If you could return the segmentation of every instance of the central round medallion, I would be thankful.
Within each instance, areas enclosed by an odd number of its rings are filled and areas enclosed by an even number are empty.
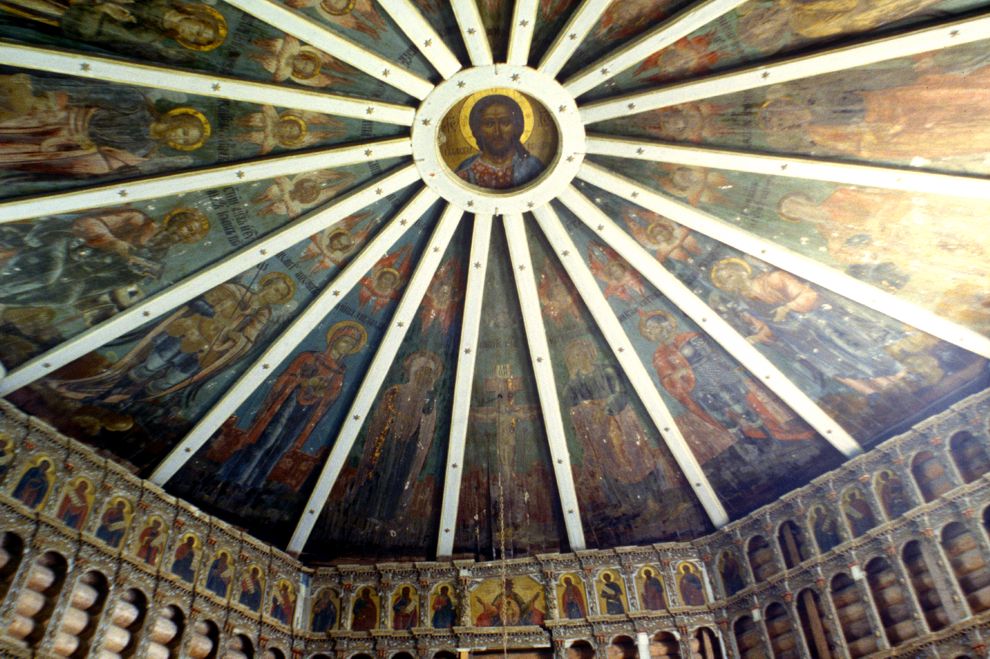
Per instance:
[[[469,212],[495,214],[524,212],[551,200],[574,178],[583,159],[585,134],[574,99],[555,80],[527,67],[495,65],[464,70],[437,86],[418,109],[412,133],[413,155],[424,181],[449,202]]]

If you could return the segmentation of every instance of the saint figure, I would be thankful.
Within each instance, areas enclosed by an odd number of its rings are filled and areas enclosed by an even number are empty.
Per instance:
[[[67,526],[75,530],[80,530],[88,514],[90,506],[90,483],[84,479],[80,479],[74,487],[70,487],[64,496],[56,516]]]
[[[116,499],[115,502],[108,506],[101,518],[99,527],[96,532],[96,537],[112,547],[117,547],[122,540],[128,525],[128,505],[126,501],[122,499]]]
[[[563,578],[563,590],[561,594],[561,608],[565,616],[569,619],[576,619],[585,618],[587,614],[587,610],[583,594],[580,589],[573,581],[571,577],[567,576]]]
[[[706,602],[703,586],[696,567],[689,563],[683,563],[680,568],[680,573],[678,579],[679,588],[683,604],[687,606],[704,606]]]
[[[361,350],[367,339],[367,333],[361,325],[352,321],[341,321],[330,328],[326,337],[327,347],[324,352],[300,352],[275,381],[246,435],[246,444],[225,463],[218,474],[221,480],[237,483],[246,488],[261,488],[282,456],[293,447],[302,447],[326,412],[337,399],[343,387],[346,368],[343,359]]]
[[[257,611],[260,607],[264,589],[261,574],[261,569],[255,565],[250,568],[249,572],[242,577],[240,586],[239,603],[244,606],[253,611]]]
[[[393,614],[393,629],[398,630],[406,630],[411,629],[417,625],[418,619],[418,608],[415,597],[411,593],[410,587],[403,587],[400,594],[395,599],[392,606]]]
[[[651,569],[644,569],[643,574],[642,599],[644,608],[648,610],[661,610],[666,608],[666,604],[662,584],[660,580]]]
[[[625,608],[623,600],[623,593],[622,588],[617,582],[613,581],[611,573],[605,572],[602,576],[603,583],[600,594],[606,605],[606,614],[611,615],[620,615],[625,613]]]
[[[138,545],[137,557],[145,562],[149,565],[156,565],[165,537],[163,525],[160,519],[155,518],[140,533],[138,539],[139,547]]]
[[[207,589],[222,598],[226,598],[230,585],[232,574],[232,568],[229,558],[229,554],[225,551],[221,551],[217,556],[211,565],[208,571],[205,585]]]
[[[311,624],[311,630],[315,632],[322,633],[333,630],[336,625],[338,612],[336,604],[334,602],[334,593],[329,589],[324,589],[319,595],[314,603]]]
[[[377,605],[372,597],[371,589],[366,587],[361,590],[358,598],[354,601],[351,629],[354,631],[367,631],[373,629],[377,626],[378,616],[378,609]]]
[[[464,160],[457,169],[457,175],[469,183],[488,189],[505,189],[518,187],[531,181],[544,171],[544,164],[524,147],[520,140],[524,130],[524,118],[522,109],[514,99],[500,94],[492,94],[481,99],[474,105],[469,115],[469,125],[480,152]]]
[[[42,457],[37,463],[26,470],[13,491],[13,496],[30,508],[35,509],[41,506],[45,499],[54,478],[51,460]]]
[[[454,625],[456,617],[456,611],[452,599],[450,595],[448,586],[444,585],[439,588],[439,593],[434,597],[432,605],[432,627],[436,629],[446,629],[450,628]]]
[[[196,556],[196,540],[194,536],[188,535],[176,550],[174,556],[174,560],[171,569],[172,573],[178,576],[184,580],[191,583],[195,575],[195,568],[194,563]]]

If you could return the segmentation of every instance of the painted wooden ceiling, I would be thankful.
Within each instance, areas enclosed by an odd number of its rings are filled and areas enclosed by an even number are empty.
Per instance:
[[[964,0],[616,0],[229,0],[223,1],[1,0],[0,13],[0,360],[6,368],[0,394],[198,506],[312,562],[512,555],[690,539],[752,511],[973,392],[987,387],[990,350],[990,244],[985,227],[990,196],[990,3]],[[532,149],[552,126],[582,125],[587,137],[542,165],[549,196],[507,212],[471,212],[512,194],[458,184],[438,193],[428,159],[410,137],[432,125],[430,141],[444,158],[470,141],[468,119],[431,114],[430,98],[455,94],[458,77],[537,103],[522,141]]]

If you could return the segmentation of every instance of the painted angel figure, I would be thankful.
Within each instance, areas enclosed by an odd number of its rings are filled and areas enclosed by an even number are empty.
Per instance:
[[[371,0],[284,0],[287,6],[299,9],[314,8],[325,20],[346,29],[358,31],[373,37],[378,37],[386,28],[385,20],[375,7]]]
[[[329,269],[335,266],[339,266],[362,245],[369,231],[368,227],[356,232],[356,227],[372,216],[371,212],[365,211],[347,217],[340,222],[310,237],[310,241],[299,260],[304,261],[314,261],[309,272],[316,272]]]
[[[304,148],[325,140],[340,137],[343,133],[343,126],[340,121],[324,114],[298,110],[278,112],[273,106],[262,106],[261,111],[243,116],[237,120],[237,124],[243,131],[241,138],[260,147],[259,155],[265,155],[277,148],[286,149],[295,149]]]
[[[259,211],[259,215],[279,215],[294,217],[331,199],[354,179],[351,174],[329,170],[323,170],[289,177],[279,177],[260,195],[252,201],[256,204],[265,204]]]
[[[623,209],[623,218],[634,237],[644,246],[653,251],[658,261],[665,262],[668,258],[677,261],[686,261],[703,252],[696,240],[688,229],[667,219],[660,215],[649,211],[641,210]]]
[[[604,293],[607,298],[614,296],[627,302],[642,298],[645,294],[644,284],[641,277],[613,250],[608,246],[597,243],[593,243],[588,247],[591,271],[600,281],[606,284]]]
[[[623,0],[625,1],[611,3],[603,15],[595,30],[595,36],[605,41],[617,41],[634,36],[658,22],[670,13],[670,7],[665,3],[658,3],[653,0]]]
[[[349,82],[345,74],[350,69],[329,55],[290,36],[283,38],[261,39],[252,42],[261,50],[250,56],[272,75],[273,82],[282,82],[289,80],[298,84],[312,87],[323,88]]]
[[[412,249],[409,245],[381,258],[369,274],[362,279],[359,300],[362,308],[371,303],[373,313],[378,313],[399,296],[402,287],[408,279],[412,264],[411,253]]]

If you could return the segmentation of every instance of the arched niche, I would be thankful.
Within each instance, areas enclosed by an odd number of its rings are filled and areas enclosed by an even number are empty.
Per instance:
[[[29,648],[36,648],[43,638],[65,582],[68,565],[67,561],[60,553],[49,551],[38,557],[30,567],[25,584],[17,595],[7,632],[8,637],[21,641]]]
[[[390,659],[415,659],[413,654],[407,651],[401,651],[392,655]]]
[[[150,639],[147,651],[150,659],[177,659],[180,655],[180,648],[186,625],[186,615],[177,605],[167,605],[160,610],[150,623],[148,633]]]
[[[990,570],[982,553],[979,542],[961,522],[952,522],[942,529],[941,543],[948,559],[954,576],[965,596],[970,609],[975,614],[990,609]]]
[[[650,641],[650,656],[654,658],[677,659],[681,659],[680,648],[680,644],[676,636],[670,632],[662,631],[655,634]]]
[[[733,630],[737,647],[739,651],[741,659],[762,659],[766,656],[760,631],[753,620],[751,616],[742,616],[735,621],[733,625]]]
[[[286,655],[284,651],[279,648],[274,647],[270,647],[265,649],[261,655],[261,659],[286,659]]]
[[[0,538],[0,603],[4,600],[11,585],[22,560],[24,549],[24,541],[19,535],[9,532],[4,532]]]
[[[608,659],[638,659],[638,649],[635,640],[629,636],[623,635],[614,637],[608,646],[607,651]]]
[[[800,659],[801,655],[800,647],[801,641],[796,631],[792,620],[785,607],[780,602],[773,602],[765,610],[765,624],[774,659]]]
[[[952,436],[949,443],[951,455],[965,483],[969,483],[975,481],[990,470],[990,454],[983,442],[968,431],[961,431]]]
[[[108,577],[97,571],[89,571],[81,576],[73,585],[68,604],[62,614],[60,626],[53,639],[52,650],[58,657],[84,657],[89,656],[90,645],[100,619],[100,615],[106,602],[109,585]]]
[[[135,656],[140,640],[140,634],[144,626],[147,614],[148,598],[141,590],[132,588],[123,592],[112,605],[109,609],[109,622],[103,636],[103,644],[101,649],[108,654],[126,658]]]
[[[221,659],[254,659],[255,655],[254,644],[250,637],[244,634],[237,633],[233,635],[227,642],[225,651]]]
[[[747,554],[753,574],[757,582],[765,581],[769,577],[777,573],[780,569],[776,561],[771,547],[763,536],[758,535],[752,537],[749,541]]]
[[[803,530],[792,520],[786,520],[778,527],[778,543],[787,568],[793,568],[814,555]]]
[[[887,558],[877,557],[868,562],[866,566],[867,581],[888,641],[893,648],[919,635],[919,630],[913,618],[913,608],[911,604],[911,595],[898,582],[896,573]]]
[[[591,643],[585,640],[576,640],[567,649],[566,655],[568,659],[593,659],[595,656],[595,650]]]
[[[913,540],[905,545],[902,551],[902,562],[909,577],[909,580],[930,631],[937,631],[947,626],[951,622],[934,582],[930,568],[919,541]]]
[[[218,625],[211,620],[198,620],[192,625],[191,632],[186,651],[191,659],[214,659],[218,656],[220,634]]]
[[[796,606],[801,627],[807,649],[812,659],[830,659],[834,654],[835,642],[826,623],[826,615],[817,592],[809,587],[798,593],[796,600]]]
[[[932,501],[953,489],[954,484],[942,460],[930,451],[926,450],[917,453],[912,461],[911,472],[926,502]]]
[[[457,659],[456,653],[446,650],[440,650],[433,655],[433,659]]]
[[[856,486],[852,486],[843,491],[841,499],[841,505],[843,513],[848,523],[853,538],[864,535],[878,523],[862,489]]]
[[[727,550],[720,555],[718,563],[718,569],[724,595],[728,598],[746,587],[746,577],[743,568],[735,551]]]
[[[718,636],[712,629],[705,627],[700,627],[692,636],[691,647],[694,654],[694,659],[723,659],[723,655],[721,645]]]
[[[856,584],[846,573],[840,573],[831,579],[830,594],[837,616],[839,625],[851,659],[855,659],[877,651],[878,647],[867,608],[872,605],[862,597]]]

